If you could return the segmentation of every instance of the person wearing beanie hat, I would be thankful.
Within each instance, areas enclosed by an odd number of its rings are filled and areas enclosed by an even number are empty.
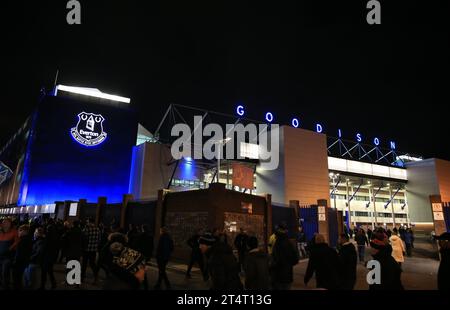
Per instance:
[[[441,257],[440,265],[439,266],[437,278],[438,282],[438,290],[450,291],[450,231],[442,234],[436,238],[439,242],[440,251]]]
[[[371,284],[369,287],[370,290],[403,290],[403,286],[401,282],[401,270],[400,266],[397,262],[392,255],[392,248],[389,242],[387,235],[381,231],[377,231],[374,235],[373,239],[370,243],[372,255],[374,260],[378,261],[380,265],[381,278],[379,284]]]

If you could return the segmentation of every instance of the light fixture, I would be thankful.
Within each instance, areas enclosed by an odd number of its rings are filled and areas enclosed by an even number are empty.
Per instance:
[[[57,91],[59,90],[77,94],[89,96],[98,98],[105,99],[127,103],[130,103],[130,98],[104,93],[99,90],[95,88],[76,87],[70,86],[61,85],[57,85],[55,91],[55,96],[57,95]]]

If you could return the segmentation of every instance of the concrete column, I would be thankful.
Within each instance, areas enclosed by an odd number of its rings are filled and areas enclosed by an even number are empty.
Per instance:
[[[374,218],[375,214],[374,216],[375,210],[375,201],[373,201],[373,208],[374,212],[372,212],[372,217],[371,215],[372,223],[372,230],[373,230],[375,226],[374,223]],[[369,187],[369,203],[372,199],[373,195],[373,188],[371,187]]]
[[[346,184],[346,193],[347,203],[348,215],[348,219],[347,221],[349,226],[348,229],[351,229],[351,217],[350,200],[350,193],[349,186],[349,182],[347,179]]]
[[[87,203],[87,199],[79,199],[77,210],[76,219],[80,219],[81,211],[81,209],[86,207]]]
[[[321,199],[317,201],[318,206],[318,232],[324,236],[326,241],[329,242],[329,232],[328,217],[327,200],[325,199]],[[325,212],[326,213],[319,213],[320,209],[320,208],[324,208]],[[319,219],[322,217],[322,220]]]
[[[96,212],[95,222],[96,226],[97,224],[98,226],[102,218],[102,213],[103,209],[106,205],[107,201],[107,197],[98,197]]]
[[[392,213],[393,225],[393,229],[396,225],[395,218],[394,201],[392,194],[392,190],[390,186],[389,191],[389,193],[391,201],[391,203],[390,201]]]
[[[120,211],[120,228],[123,229],[125,228],[126,218],[127,210],[129,201],[133,200],[133,195],[131,194],[125,194],[124,193],[123,198]]]
[[[378,226],[377,215],[376,204],[376,200],[375,191],[372,190],[372,194],[373,206],[374,215],[375,227]]]

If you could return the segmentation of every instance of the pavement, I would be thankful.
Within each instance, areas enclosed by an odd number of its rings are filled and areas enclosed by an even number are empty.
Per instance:
[[[437,272],[439,264],[436,245],[425,238],[416,238],[415,248],[413,248],[412,257],[405,257],[405,261],[402,265],[402,282],[406,290],[437,290]],[[208,283],[204,283],[199,269],[195,267],[191,271],[192,278],[188,279],[184,276],[188,265],[178,262],[170,262],[167,268],[167,273],[173,289],[178,290],[200,290],[209,288]],[[93,277],[88,268],[86,282],[82,284],[79,288],[65,284],[65,267],[61,264],[55,265],[55,275],[57,279],[58,289],[71,290],[100,290],[103,282],[104,276],[101,270],[98,284],[93,284]],[[302,259],[294,268],[294,282],[291,289],[296,290],[310,290],[315,289],[315,281],[313,278],[306,287],[303,283],[304,276],[308,263],[308,259]],[[368,271],[365,267],[364,263],[358,263],[357,270],[357,282],[355,288],[357,290],[368,290],[368,285],[366,281],[366,276]],[[148,266],[147,276],[149,280],[149,286],[151,290],[156,282],[158,275],[157,267],[155,262],[151,261]],[[366,261],[370,259],[370,249],[366,249]]]

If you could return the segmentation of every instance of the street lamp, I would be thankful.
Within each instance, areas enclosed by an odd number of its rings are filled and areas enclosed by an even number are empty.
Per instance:
[[[227,137],[227,138],[219,140],[215,142],[217,149],[217,174],[216,172],[217,178],[217,183],[219,183],[220,171],[220,149],[227,143],[232,139],[229,137]]]

